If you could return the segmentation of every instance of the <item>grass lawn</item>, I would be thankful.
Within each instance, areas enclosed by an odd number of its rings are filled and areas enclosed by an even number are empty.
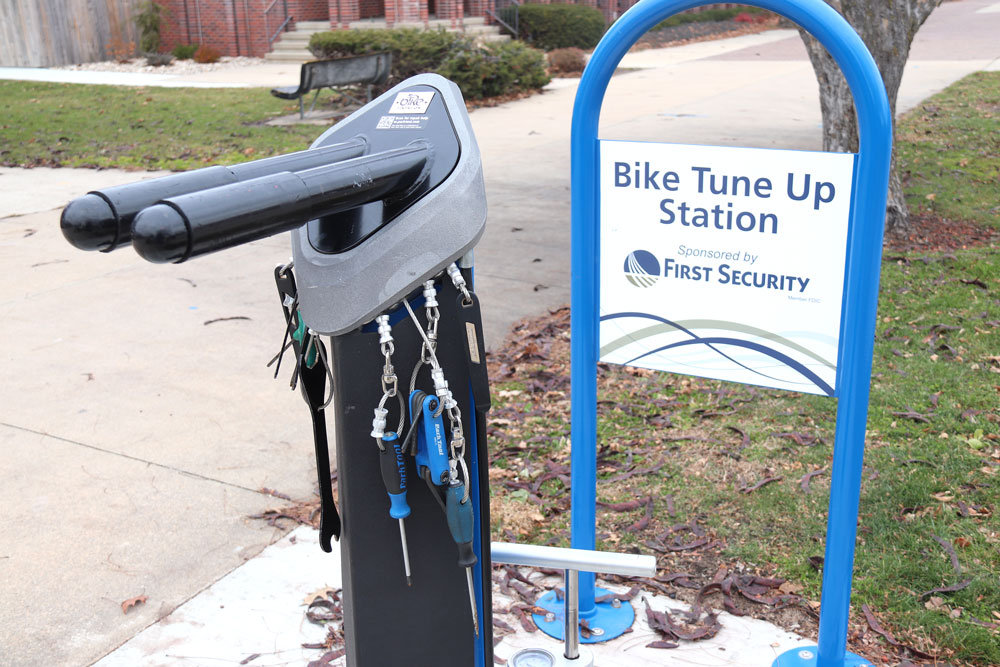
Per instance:
[[[884,252],[852,609],[851,648],[875,661],[912,660],[915,664],[1000,665],[1000,368],[1000,235],[981,241],[1000,229],[1000,73],[979,73],[966,78],[910,113],[899,123],[898,153],[913,210],[928,238],[899,240]],[[619,367],[599,371],[598,548],[658,554],[661,575],[646,585],[692,601],[710,582],[731,582],[731,594],[705,588],[706,602],[760,616],[805,633],[813,631],[819,597],[836,403],[831,399]],[[492,360],[496,406],[491,414],[493,527],[497,537],[526,542],[568,544],[569,493],[562,480],[569,465],[568,309],[521,326]],[[753,576],[773,578],[757,588],[756,600],[737,593]],[[978,226],[978,243],[954,236]],[[873,623],[861,612],[866,604]]]
[[[0,81],[0,166],[112,167],[149,170],[185,170],[213,164],[231,164],[306,148],[322,129],[307,124],[279,127],[262,125],[269,118],[298,112],[297,102],[280,101],[263,88],[217,89],[96,86],[72,84]]]

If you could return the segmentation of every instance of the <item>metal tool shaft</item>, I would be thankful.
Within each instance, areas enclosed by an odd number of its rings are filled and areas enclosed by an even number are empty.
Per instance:
[[[468,587],[470,598],[472,617],[475,635],[478,637],[479,633],[479,628],[476,599],[475,596],[472,569],[470,566],[466,571]]]
[[[408,543],[405,528],[404,519],[401,518],[398,520],[399,524],[401,543],[403,556],[406,581],[408,586],[412,585],[411,572],[408,550]]]

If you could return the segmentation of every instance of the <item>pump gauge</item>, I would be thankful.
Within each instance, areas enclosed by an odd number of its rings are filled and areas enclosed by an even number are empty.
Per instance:
[[[545,649],[531,648],[519,650],[510,657],[507,663],[507,667],[553,667],[556,663],[556,659],[554,655]]]

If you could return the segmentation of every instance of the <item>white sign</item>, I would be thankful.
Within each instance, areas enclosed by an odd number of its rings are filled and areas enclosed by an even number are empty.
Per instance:
[[[600,142],[600,357],[601,361],[829,396],[834,395],[854,154],[849,154],[614,141]]]
[[[389,114],[422,114],[426,112],[434,95],[434,91],[404,91],[397,94],[389,110]]]

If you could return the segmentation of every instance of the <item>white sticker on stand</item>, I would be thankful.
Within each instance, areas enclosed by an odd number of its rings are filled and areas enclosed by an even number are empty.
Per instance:
[[[434,95],[434,91],[405,91],[397,94],[389,110],[389,114],[422,114],[426,112]]]

